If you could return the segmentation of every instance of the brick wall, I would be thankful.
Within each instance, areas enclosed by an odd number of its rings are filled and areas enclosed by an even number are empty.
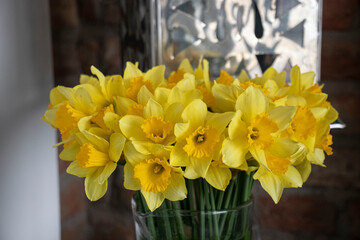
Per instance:
[[[360,68],[360,13],[360,0],[339,1],[335,0],[323,0],[323,20],[321,80],[325,85],[324,91],[329,94],[329,100],[339,112],[341,118],[348,126],[343,130],[333,130],[334,140],[333,148],[334,154],[325,159],[326,168],[314,166],[309,179],[302,189],[296,189],[286,190],[280,202],[275,206],[269,197],[256,185],[254,190],[256,205],[255,209],[258,224],[261,230],[262,240],[270,240],[284,239],[288,240],[307,239],[360,239],[360,129],[360,76],[358,72]]]
[[[256,221],[261,230],[258,232],[263,240],[282,239],[360,239],[360,126],[360,91],[360,60],[360,31],[360,0],[324,0],[322,52],[322,81],[325,85],[325,92],[329,93],[331,101],[340,114],[341,118],[347,125],[346,130],[334,130],[334,154],[326,159],[326,168],[314,166],[311,176],[302,189],[286,190],[279,204],[275,205],[257,183],[254,188]],[[146,69],[149,65],[150,50],[146,41],[146,33],[140,34],[148,23],[146,11],[122,11],[126,7],[130,9],[137,9],[140,1],[90,0],[51,0],[50,4],[55,80],[56,84],[71,86],[77,85],[80,72],[90,74],[89,67],[94,64],[107,74],[123,72],[123,60],[140,61],[141,68]],[[82,179],[66,174],[67,162],[59,161],[61,205],[62,239],[134,239],[134,234],[130,204],[131,193],[122,188],[122,172],[116,172],[109,184],[109,191],[101,201],[92,203],[87,200],[84,191]],[[127,27],[139,19],[139,29]]]

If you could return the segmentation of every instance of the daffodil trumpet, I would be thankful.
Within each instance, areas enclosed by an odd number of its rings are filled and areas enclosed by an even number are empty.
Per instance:
[[[194,238],[206,239],[205,224],[211,224],[208,229],[217,240],[230,235],[236,224],[235,215],[227,214],[223,217],[205,215],[204,212],[229,210],[251,201],[251,191],[254,180],[259,180],[261,186],[277,204],[286,188],[300,188],[310,176],[312,164],[324,166],[325,155],[333,154],[330,126],[338,117],[338,113],[327,99],[327,95],[322,91],[323,85],[314,82],[315,73],[302,73],[297,65],[292,68],[290,74],[290,83],[286,83],[286,72],[277,72],[272,66],[266,70],[262,76],[249,77],[244,70],[237,77],[221,70],[218,77],[210,80],[208,60],[202,59],[194,70],[189,60],[184,59],[176,71],[165,77],[165,66],[156,66],[145,72],[140,70],[137,63],[127,63],[123,75],[106,76],[95,67],[91,67],[92,76],[80,75],[80,84],[72,88],[59,86],[51,90],[49,107],[42,119],[60,132],[62,140],[58,145],[64,145],[59,157],[70,162],[67,173],[86,179],[84,183],[86,196],[93,202],[106,195],[109,179],[114,171],[123,167],[125,188],[136,191],[137,210],[149,213],[171,209],[176,212],[181,210],[198,211],[203,213],[187,222]],[[145,222],[155,236],[160,225],[165,231],[166,239],[176,238],[186,239],[182,217],[176,213],[174,220],[169,216],[168,220],[162,223],[150,216]]]

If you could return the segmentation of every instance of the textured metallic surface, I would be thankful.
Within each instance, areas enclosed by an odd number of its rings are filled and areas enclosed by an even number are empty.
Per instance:
[[[293,65],[298,64],[302,71],[315,71],[318,80],[320,71],[321,14],[322,0],[198,0],[152,0],[152,21],[153,64],[164,64],[172,70],[176,68],[183,58],[189,58],[193,64],[197,65],[199,58],[203,57],[209,60],[211,74],[216,78],[221,68],[236,76],[243,68],[252,77],[263,72],[267,67],[272,66],[279,71],[285,70],[289,71]]]

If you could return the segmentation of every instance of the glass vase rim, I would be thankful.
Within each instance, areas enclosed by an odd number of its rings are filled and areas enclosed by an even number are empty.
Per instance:
[[[224,209],[216,210],[194,210],[174,209],[167,209],[159,208],[154,211],[153,212],[149,211],[144,212],[136,210],[136,201],[133,196],[131,200],[132,207],[135,214],[140,216],[142,217],[146,217],[152,215],[152,216],[156,215],[160,215],[165,212],[168,213],[174,213],[176,212],[181,214],[182,215],[186,215],[195,214],[199,213],[216,215],[217,214],[222,214],[236,211],[240,211],[247,208],[252,206],[253,204],[253,197],[251,196],[249,200],[250,201],[245,202],[240,205],[233,208]]]

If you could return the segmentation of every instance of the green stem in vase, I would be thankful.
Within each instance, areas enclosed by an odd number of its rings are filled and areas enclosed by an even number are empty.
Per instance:
[[[198,202],[200,209],[197,210],[200,210],[200,239],[203,240],[205,239],[205,217],[204,213],[205,209],[204,202],[204,195],[203,190],[201,184],[201,179],[197,179],[196,181],[197,188],[197,192],[200,194],[196,194],[199,196]]]
[[[163,222],[166,236],[166,239],[172,240],[172,235],[171,226],[170,224],[168,215],[166,211],[168,210],[167,206],[166,205],[166,201],[163,201],[165,202],[161,205],[161,209],[163,212],[163,216],[164,214],[163,220],[162,218]]]
[[[213,216],[213,222],[215,234],[215,239],[219,239],[219,231],[218,220],[218,216],[219,215],[215,214]],[[214,194],[215,196],[214,192],[215,190],[214,188],[210,186],[209,188],[210,190],[210,199],[213,212],[214,211],[216,211],[215,197]]]
[[[232,179],[229,184],[228,188],[225,193],[225,200],[224,204],[222,208],[222,210],[227,210],[229,207],[230,201],[232,196],[234,185],[235,180],[233,179]],[[220,223],[220,233],[222,233],[226,220],[227,216],[227,214],[222,214],[222,217]]]
[[[177,203],[178,202],[172,202],[172,204],[174,211],[176,215],[176,220],[177,224],[176,225],[178,228],[178,232],[180,236],[180,238],[181,240],[185,240],[186,239],[184,231],[183,223],[179,212],[178,210],[179,210]]]
[[[217,195],[217,201],[216,210],[220,210],[223,202],[225,191],[225,190],[223,191],[218,191],[219,193]]]
[[[212,214],[210,213],[212,209],[211,208],[209,196],[208,186],[206,181],[203,179],[201,179],[201,181],[203,189],[205,200],[206,213],[208,221],[208,225],[209,235],[212,236],[213,236],[213,227],[211,226],[212,224]]]
[[[195,240],[196,239],[198,238],[196,228],[197,230],[197,225],[195,216],[193,214],[194,210],[195,212],[194,204],[193,185],[194,181],[188,180],[186,180],[188,192],[188,203],[191,211],[191,215],[192,227],[191,226],[192,232],[192,236]]]
[[[147,224],[149,227],[152,234],[152,237],[153,235],[155,239],[156,237],[156,229],[154,224],[154,220],[152,214],[150,213],[146,219]],[[142,208],[141,212],[145,213],[149,213],[150,210],[149,210],[146,202],[140,191],[138,191],[138,196],[139,202],[142,207]]]

